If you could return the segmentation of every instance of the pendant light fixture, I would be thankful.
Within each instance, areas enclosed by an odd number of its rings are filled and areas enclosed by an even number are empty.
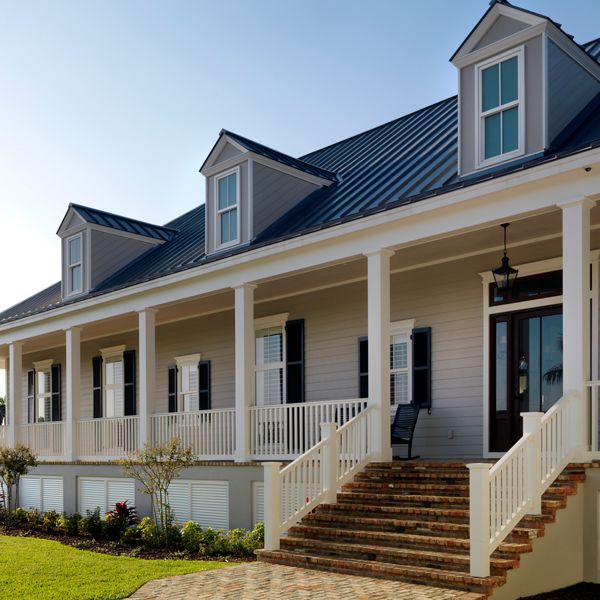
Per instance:
[[[511,267],[509,261],[506,248],[506,241],[507,229],[511,223],[505,223],[500,226],[503,228],[504,238],[504,253],[501,262],[501,266],[492,271],[496,286],[498,290],[507,290],[513,287],[518,274],[518,270]]]

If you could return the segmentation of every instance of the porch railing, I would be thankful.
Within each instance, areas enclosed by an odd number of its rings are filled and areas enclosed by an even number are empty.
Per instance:
[[[547,413],[523,413],[523,437],[495,464],[480,463],[468,465],[470,472],[470,571],[472,576],[485,577],[490,575],[490,556],[514,528],[525,514],[541,514],[541,496],[567,465],[572,455],[573,444],[570,435],[570,427],[575,407],[575,394],[570,394],[560,399]]]
[[[366,399],[313,402],[255,407],[250,408],[251,446],[251,454],[254,459],[275,459],[288,460],[303,454],[316,445],[321,439],[321,423],[335,423],[339,426],[344,424],[361,412],[367,405]]]
[[[184,447],[190,447],[195,455],[203,460],[220,459],[233,459],[235,444],[235,409],[221,409],[187,413],[177,413],[157,414],[152,416],[152,438],[153,444],[164,444],[176,436]]]
[[[8,427],[4,425],[5,426],[0,426],[0,448],[3,447],[7,447],[8,445]]]
[[[91,419],[80,420],[78,424],[79,454],[82,459],[99,458],[121,458],[137,449],[139,440],[139,417],[135,416]]]
[[[65,455],[65,431],[64,422],[53,422],[35,423],[24,425],[20,428],[19,436],[22,443],[27,446],[37,455],[41,457],[60,457]]]
[[[265,548],[269,550],[279,549],[280,536],[316,506],[322,502],[334,502],[339,487],[363,467],[368,461],[371,455],[371,408],[365,408],[338,429],[335,423],[322,423],[322,439],[311,448],[287,466],[280,470],[280,462],[265,463]]]

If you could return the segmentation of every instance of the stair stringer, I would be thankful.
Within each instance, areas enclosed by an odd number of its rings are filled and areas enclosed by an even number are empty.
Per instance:
[[[508,570],[506,583],[494,591],[492,600],[513,600],[566,587],[583,581],[583,555],[584,483],[579,483],[576,495],[568,496],[567,507],[557,510],[555,523],[546,524],[544,536],[533,540],[533,552],[520,555],[520,568]]]

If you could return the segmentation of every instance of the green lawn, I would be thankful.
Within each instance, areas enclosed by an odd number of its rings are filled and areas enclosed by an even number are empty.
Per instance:
[[[80,550],[49,540],[0,536],[0,599],[28,599],[61,600],[65,599],[106,600],[126,598],[147,581],[166,576],[224,567],[227,563],[216,562],[163,560],[146,560],[134,558],[112,556]]]

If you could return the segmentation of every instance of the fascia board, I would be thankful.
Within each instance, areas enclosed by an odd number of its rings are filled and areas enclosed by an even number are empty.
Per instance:
[[[454,191],[329,228],[256,249],[215,262],[115,291],[0,326],[0,344],[95,321],[195,296],[212,293],[249,282],[255,282],[362,255],[375,247],[407,247],[427,239],[440,239],[457,232],[482,228],[501,219],[524,215],[532,215],[554,209],[557,202],[593,195],[600,189],[600,148],[566,158],[557,163],[545,164],[498,179],[489,180],[472,187]],[[589,166],[595,167],[591,173],[577,178],[578,172]]]

